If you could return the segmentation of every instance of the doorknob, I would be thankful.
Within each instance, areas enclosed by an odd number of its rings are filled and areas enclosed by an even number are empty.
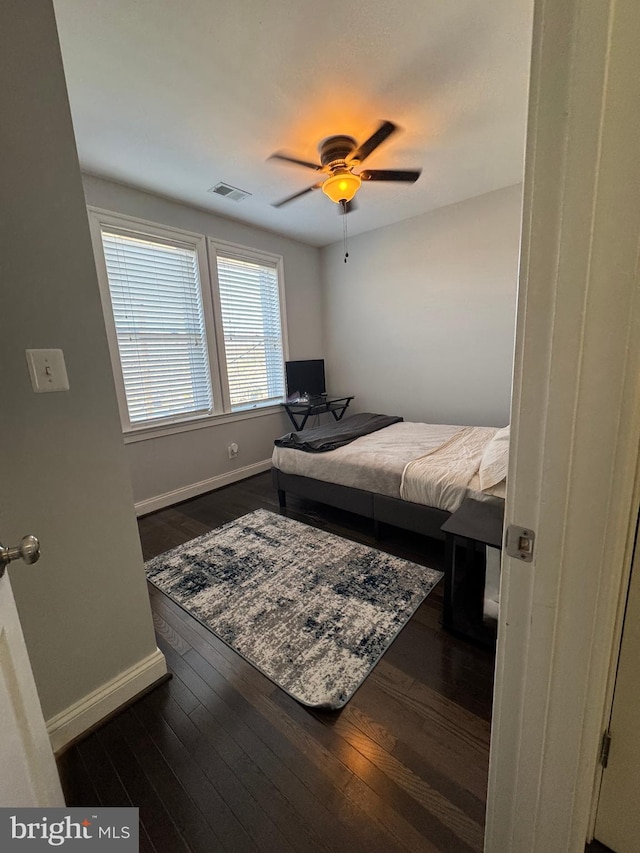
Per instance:
[[[18,546],[13,548],[5,548],[0,542],[0,578],[3,575],[7,565],[11,562],[17,559],[21,559],[28,564],[33,564],[40,558],[40,544],[38,539],[32,535],[27,535],[22,538]]]

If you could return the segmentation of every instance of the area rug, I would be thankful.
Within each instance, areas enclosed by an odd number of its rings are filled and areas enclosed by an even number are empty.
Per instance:
[[[348,701],[443,574],[265,510],[255,511],[146,562],[147,578],[303,706],[338,709]]]

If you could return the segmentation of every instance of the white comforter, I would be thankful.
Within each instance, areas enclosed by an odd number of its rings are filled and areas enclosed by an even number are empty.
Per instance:
[[[497,431],[495,427],[463,427],[454,436],[439,447],[408,463],[405,467],[402,478],[400,492],[402,499],[443,509],[453,512],[458,509],[467,494],[472,480],[478,471],[485,447]]]
[[[480,492],[477,473],[481,456],[481,449],[496,433],[497,427],[468,427],[401,422],[360,438],[341,448],[324,453],[306,453],[299,450],[275,447],[272,459],[273,465],[283,472],[348,486],[453,511],[469,496],[482,500],[504,497],[504,483],[487,492]],[[453,471],[453,477],[447,480],[447,471]]]

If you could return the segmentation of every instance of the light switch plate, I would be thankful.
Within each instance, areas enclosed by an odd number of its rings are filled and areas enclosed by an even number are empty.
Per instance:
[[[29,371],[34,392],[41,393],[69,390],[69,383],[62,349],[27,349],[26,354]]]

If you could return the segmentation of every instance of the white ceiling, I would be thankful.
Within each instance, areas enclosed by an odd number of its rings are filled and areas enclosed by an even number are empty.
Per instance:
[[[320,246],[342,239],[342,222],[335,205],[318,190],[278,210],[271,203],[317,182],[313,171],[267,159],[270,153],[282,149],[303,159],[316,161],[319,140],[342,132],[362,141],[386,118],[403,127],[366,160],[366,168],[423,168],[417,184],[364,184],[358,195],[359,209],[347,217],[352,236],[520,181],[522,175],[531,30],[532,0],[207,0],[54,0],[80,160],[83,170],[170,197]],[[239,203],[206,192],[221,180],[253,194]]]

